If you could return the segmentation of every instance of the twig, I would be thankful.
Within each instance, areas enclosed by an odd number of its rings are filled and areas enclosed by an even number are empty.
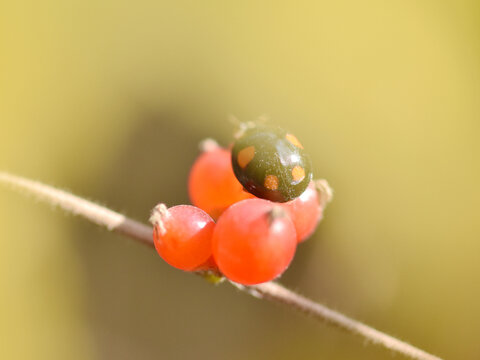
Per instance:
[[[438,357],[430,354],[407,343],[386,334],[324,306],[283,287],[279,283],[270,282],[249,287],[231,283],[239,289],[259,298],[283,304],[311,316],[316,319],[338,327],[352,334],[357,335],[372,343],[379,345],[410,358],[420,360],[442,360]],[[109,209],[69,193],[41,183],[4,172],[0,172],[0,182],[22,192],[35,196],[41,200],[61,208],[73,214],[82,216],[91,221],[110,230],[123,234],[139,241],[143,244],[153,248],[152,231],[150,227],[122,215]]]

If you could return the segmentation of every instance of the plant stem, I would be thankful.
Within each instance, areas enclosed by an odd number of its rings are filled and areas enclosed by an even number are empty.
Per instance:
[[[300,295],[274,282],[269,282],[252,286],[244,286],[233,283],[233,285],[255,297],[282,304],[306,314],[310,315],[317,320],[333,325],[350,333],[359,336],[368,341],[386,348],[410,358],[420,360],[441,360],[441,359],[409,344],[377,330],[360,322]],[[0,182],[28,195],[32,195],[43,201],[59,207],[70,213],[81,216],[92,222],[111,230],[127,236],[153,248],[152,228],[102,206],[62,190],[28,179],[0,171]]]

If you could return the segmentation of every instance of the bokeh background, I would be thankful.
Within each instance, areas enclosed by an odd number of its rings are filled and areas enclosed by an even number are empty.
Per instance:
[[[232,128],[227,119],[230,114],[247,121],[265,114],[297,135],[311,154],[316,177],[328,178],[336,194],[317,233],[298,249],[296,259],[280,282],[304,294],[447,359],[480,359],[480,211],[480,141],[480,1],[308,1],[284,2],[242,1],[59,1],[5,1],[0,1],[0,168],[64,188],[107,205],[137,219],[147,221],[150,209],[159,201],[172,205],[188,202],[186,186],[189,168],[197,154],[197,142],[210,136],[227,145],[232,139]],[[389,359],[390,353],[280,307],[251,298],[226,285],[216,287],[168,266],[148,248],[2,188],[0,194],[0,359]]]

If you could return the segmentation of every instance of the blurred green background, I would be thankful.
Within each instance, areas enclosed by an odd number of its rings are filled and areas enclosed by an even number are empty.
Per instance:
[[[0,169],[53,184],[98,201],[144,222],[157,201],[172,205],[188,202],[186,185],[189,168],[197,154],[197,142],[210,136],[227,145],[233,136],[228,114],[248,121],[266,113],[276,123],[290,129],[311,153],[316,177],[328,178],[336,194],[316,235],[299,248],[294,263],[280,281],[287,286],[447,359],[480,359],[480,260],[479,163],[480,107],[480,3],[476,1],[330,1],[326,2],[198,1],[4,1],[0,1]],[[154,252],[120,236],[1,188],[0,196],[0,359],[387,359],[391,354],[329,327],[319,325],[284,308],[251,298],[226,285],[216,287],[166,265]]]

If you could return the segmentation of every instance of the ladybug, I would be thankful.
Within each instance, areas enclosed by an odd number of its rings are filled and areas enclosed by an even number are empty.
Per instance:
[[[277,127],[256,124],[243,130],[235,142],[232,149],[232,165],[235,176],[247,191],[256,196],[276,202],[286,202],[294,199],[302,194],[308,186],[312,178],[311,162],[302,145],[294,135],[281,128]]]

